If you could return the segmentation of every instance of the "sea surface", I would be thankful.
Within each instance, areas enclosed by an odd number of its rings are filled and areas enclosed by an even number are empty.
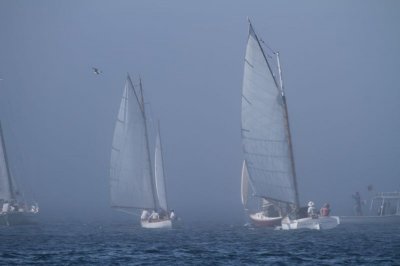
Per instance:
[[[146,230],[128,223],[110,223],[106,224],[92,223],[45,223],[27,226],[0,227],[0,265],[7,265],[400,265],[400,225],[381,226],[375,225],[356,226],[348,225],[341,225],[335,229],[323,231],[283,231],[263,229],[256,229],[240,225],[221,224],[217,225],[201,224],[186,225],[179,229],[163,230]]]

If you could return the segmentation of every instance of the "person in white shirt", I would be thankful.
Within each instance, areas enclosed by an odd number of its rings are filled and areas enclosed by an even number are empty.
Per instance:
[[[175,215],[174,210],[171,210],[170,215],[170,219],[173,220],[175,219]]]
[[[308,208],[307,212],[309,217],[315,217],[316,213],[316,209],[314,205],[314,202],[310,201],[308,204]]]
[[[147,220],[149,216],[149,212],[147,210],[143,210],[141,216],[141,220]]]

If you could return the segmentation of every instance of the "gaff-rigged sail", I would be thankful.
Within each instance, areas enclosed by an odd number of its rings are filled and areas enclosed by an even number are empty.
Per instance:
[[[159,205],[162,210],[166,212],[168,212],[167,198],[165,176],[164,168],[163,153],[160,132],[159,130],[156,138],[155,151],[155,182],[158,199]]]
[[[128,75],[125,86],[115,127],[111,155],[110,180],[111,203],[112,207],[121,208],[130,208],[155,209],[157,205],[155,198],[152,172],[149,151],[142,93],[141,89],[138,93],[133,86]]]
[[[247,164],[247,168],[250,181],[254,185],[255,195],[261,197],[283,202],[292,203],[298,205],[298,200],[295,176],[286,109],[286,105],[283,92],[276,81],[268,61],[251,24],[250,25],[244,67],[244,75],[242,91],[242,140],[245,160]]]
[[[8,163],[6,150],[3,132],[2,130],[1,123],[0,124],[0,177],[0,199],[8,201],[15,198],[15,192],[13,186],[13,182],[10,171]]]

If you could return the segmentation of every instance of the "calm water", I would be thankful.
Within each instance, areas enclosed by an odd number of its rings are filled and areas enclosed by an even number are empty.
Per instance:
[[[400,225],[380,227],[374,226],[342,226],[332,230],[324,231],[280,231],[253,229],[242,226],[216,225],[188,225],[181,229],[163,231],[151,230],[144,230],[134,226],[125,224],[66,224],[44,224],[32,226],[0,227],[0,264],[5,265],[25,265],[29,264],[44,265],[94,264],[147,265],[161,264],[166,265],[227,265],[263,264],[268,265],[320,265],[341,264],[400,265]]]

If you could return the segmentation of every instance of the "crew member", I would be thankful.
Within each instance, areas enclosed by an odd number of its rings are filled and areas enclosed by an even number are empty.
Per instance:
[[[323,216],[329,216],[330,214],[330,207],[329,203],[325,203],[321,209],[320,210],[320,215]]]
[[[308,204],[308,208],[307,212],[309,217],[315,217],[316,215],[316,211],[314,206],[314,202],[310,201]]]

